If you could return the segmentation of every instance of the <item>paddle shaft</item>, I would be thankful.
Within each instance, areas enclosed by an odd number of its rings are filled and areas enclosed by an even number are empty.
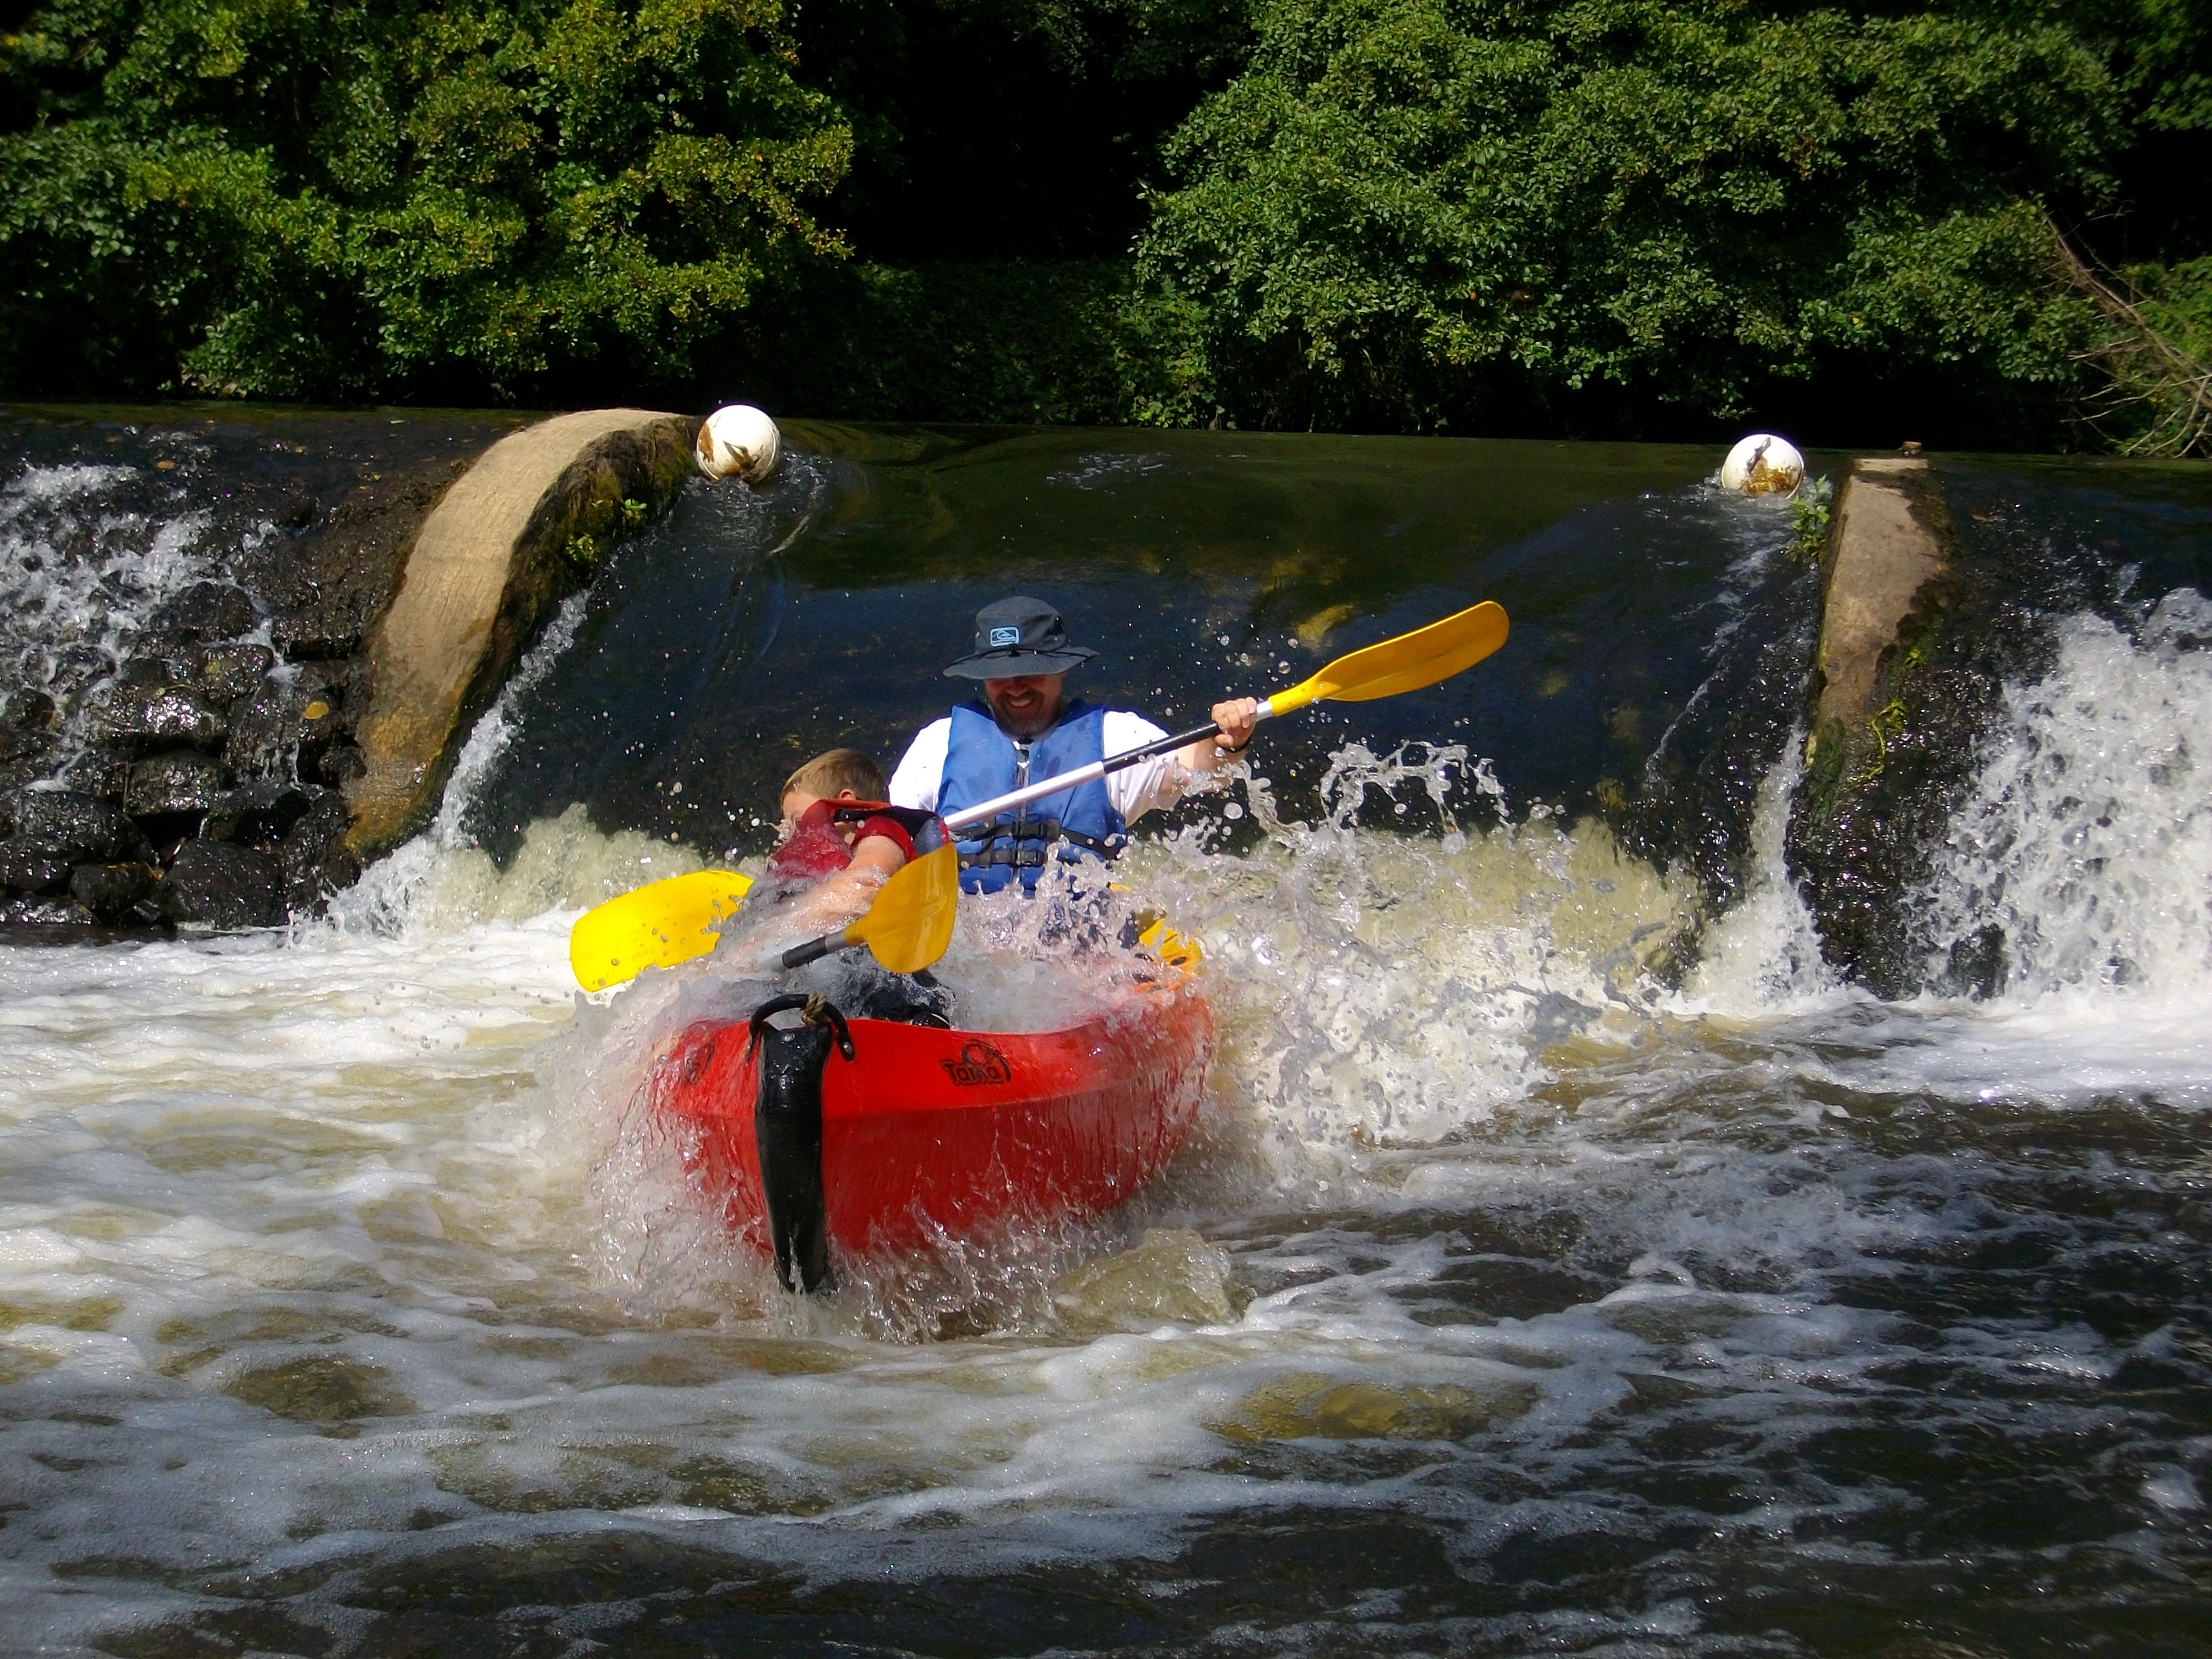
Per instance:
[[[1036,781],[1000,796],[944,817],[941,821],[948,835],[993,818],[1004,812],[1124,769],[1144,760],[1172,752],[1219,732],[1216,724],[1208,723],[1043,780]],[[1255,720],[1269,718],[1274,712],[1264,700],[1259,705]]]
[[[849,939],[842,931],[817,938],[786,951],[780,958],[781,968],[787,970],[805,965],[833,952],[858,946],[865,941]]]

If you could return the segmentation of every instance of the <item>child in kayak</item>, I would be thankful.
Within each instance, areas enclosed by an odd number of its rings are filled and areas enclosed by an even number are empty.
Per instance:
[[[766,872],[774,913],[773,940],[748,953],[765,968],[781,946],[839,928],[864,913],[885,880],[913,858],[942,842],[933,813],[888,805],[884,776],[872,758],[856,750],[838,748],[812,758],[790,775],[779,793],[784,838],[769,858]],[[890,976],[862,961],[848,964],[854,982],[845,994],[854,1014],[943,1024],[939,1008],[944,996],[930,975]]]
[[[779,791],[784,837],[767,863],[779,935],[802,928],[791,943],[842,927],[865,912],[884,882],[913,857],[940,843],[934,815],[924,811],[896,807],[884,802],[884,781],[874,762],[859,750],[840,748],[816,757],[794,771]]]

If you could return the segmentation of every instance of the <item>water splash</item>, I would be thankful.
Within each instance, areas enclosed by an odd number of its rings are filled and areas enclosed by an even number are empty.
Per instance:
[[[157,501],[146,476],[134,466],[81,463],[26,468],[0,489],[0,686],[23,686],[50,696],[58,706],[61,759],[85,745],[93,689],[121,667],[161,601],[218,573],[222,552],[211,513]],[[246,545],[273,532],[264,523],[241,531]]]
[[[1750,835],[1751,878],[1742,900],[1712,921],[1699,942],[1698,960],[1672,1005],[1678,1012],[1753,1020],[1823,1006],[1848,994],[1823,957],[1817,927],[1786,865],[1784,848],[1792,800],[1803,776],[1802,730],[1793,732],[1779,762],[1767,772],[1759,790]]]
[[[2212,988],[2212,794],[2208,794],[2205,755],[2212,719],[2212,602],[2186,588],[2166,596],[2134,633],[2091,615],[2061,623],[2057,664],[2041,680],[2007,689],[2002,726],[1991,739],[1972,793],[1958,811],[1933,880],[1922,896],[1929,983],[1957,982],[1962,957],[1983,957],[1986,983],[2013,1003],[2089,993],[2198,996]]]

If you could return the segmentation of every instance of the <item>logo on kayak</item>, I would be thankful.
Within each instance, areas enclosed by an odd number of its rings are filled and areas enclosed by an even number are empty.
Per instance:
[[[939,1062],[954,1085],[961,1086],[976,1086],[1004,1084],[1011,1081],[1011,1065],[999,1049],[985,1042],[971,1041],[964,1046],[958,1058],[944,1058]]]

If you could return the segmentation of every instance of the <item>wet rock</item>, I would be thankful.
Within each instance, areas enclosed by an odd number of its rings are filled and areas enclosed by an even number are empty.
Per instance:
[[[1990,923],[1951,943],[1946,967],[1936,985],[1939,994],[1987,1000],[2002,993],[2011,971],[2008,943],[2002,927]]]
[[[334,488],[317,500],[295,495],[273,514],[299,534],[270,538],[244,555],[235,572],[274,614],[272,639],[287,660],[331,659],[356,654],[367,629],[392,594],[423,518],[469,461],[449,452],[407,464],[386,463],[369,474]]]
[[[186,665],[181,659],[168,657],[139,655],[125,659],[113,674],[115,685],[143,688],[159,688],[184,682],[191,677]]]
[[[193,677],[194,686],[213,707],[225,709],[256,691],[276,661],[276,654],[265,646],[248,642],[225,646],[201,653]]]
[[[230,738],[226,752],[231,767],[240,776],[283,779],[313,776],[324,748],[343,732],[344,724],[338,707],[329,694],[305,680],[288,685],[269,683],[233,708],[229,715]]]
[[[289,659],[331,659],[349,657],[359,650],[362,630],[360,618],[331,605],[280,616],[272,623],[271,636],[277,647]]]
[[[206,813],[222,796],[231,782],[222,763],[195,750],[186,750],[155,755],[133,765],[123,802],[126,811],[136,817]]]
[[[136,752],[185,746],[214,751],[223,748],[228,728],[226,716],[211,706],[201,693],[185,685],[143,686],[126,684],[115,686],[93,720],[94,735],[101,742]]]
[[[149,858],[150,851],[144,836],[125,815],[106,801],[70,791],[25,790],[15,797],[11,811],[15,842],[26,848],[74,864]]]
[[[366,774],[367,767],[365,759],[359,747],[349,743],[334,743],[325,749],[319,760],[317,769],[322,782],[339,788]]]
[[[279,842],[309,809],[316,793],[293,785],[258,779],[225,792],[208,810],[200,833],[210,839],[250,845]]]
[[[51,730],[58,722],[58,712],[54,698],[35,688],[20,687],[9,691],[0,703],[0,726],[15,732],[43,732]]]
[[[319,915],[331,894],[352,885],[360,877],[362,866],[346,842],[349,820],[343,799],[335,793],[319,795],[286,836],[279,849],[286,902],[295,915]]]
[[[159,633],[184,641],[229,640],[253,629],[258,620],[252,600],[244,589],[225,583],[205,581],[193,584],[159,608],[153,626]]]
[[[282,891],[285,872],[277,858],[264,852],[201,837],[184,842],[161,886],[161,914],[180,926],[226,929],[278,926],[286,919]]]
[[[89,911],[72,899],[59,897],[20,897],[0,902],[0,927],[44,928],[88,928],[95,925],[97,919]]]
[[[0,766],[13,766],[28,769],[52,753],[55,746],[54,733],[44,729],[27,728],[0,724]]]
[[[88,864],[76,866],[68,879],[68,890],[71,897],[98,918],[106,921],[124,917],[147,900],[153,892],[157,877],[151,866],[143,862],[130,861],[108,864]]]
[[[1785,848],[1790,870],[1815,921],[1828,963],[1884,998],[1904,998],[1928,989],[1985,996],[2002,986],[2008,955],[2000,935],[1931,939],[1918,900],[1973,776],[2007,682],[2039,674],[2050,647],[2044,617],[2078,607],[2062,556],[2052,546],[1987,538],[1972,513],[1952,514],[1939,471],[1921,463],[1862,462],[1840,503],[1827,556],[1826,594],[1804,774],[1793,799]]]
[[[131,765],[130,756],[106,750],[88,748],[70,759],[57,780],[65,790],[120,805],[126,792]]]
[[[0,886],[18,893],[53,894],[66,890],[70,879],[70,866],[68,860],[11,840],[0,844]]]
[[[22,686],[9,691],[0,702],[0,775],[27,781],[38,774],[55,747],[58,710],[53,698],[41,690]]]

